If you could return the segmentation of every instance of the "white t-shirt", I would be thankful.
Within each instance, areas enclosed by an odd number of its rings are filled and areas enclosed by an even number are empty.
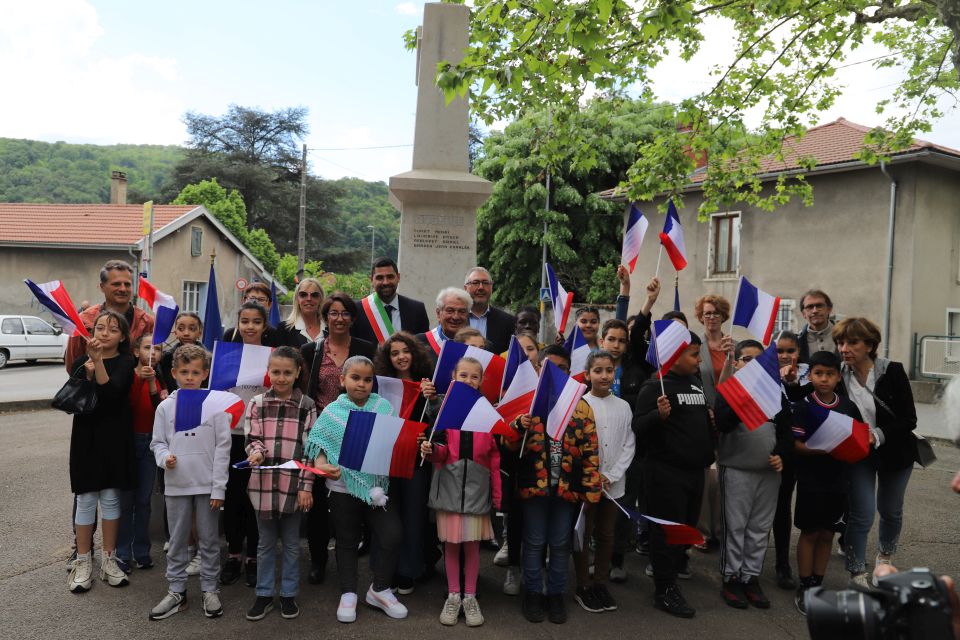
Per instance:
[[[871,368],[868,373],[865,385],[861,385],[856,375],[852,373],[849,377],[848,392],[850,398],[858,408],[864,421],[868,424],[876,439],[876,447],[883,443],[883,437],[877,426],[876,409],[876,403],[870,391],[874,389],[876,382],[875,368]]]
[[[610,480],[610,486],[607,491],[613,499],[619,499],[624,495],[626,482],[625,474],[633,459],[635,451],[635,437],[631,427],[632,413],[629,404],[611,393],[604,397],[600,397],[588,393],[582,397],[590,406],[593,412],[597,431],[600,466],[600,473]]]

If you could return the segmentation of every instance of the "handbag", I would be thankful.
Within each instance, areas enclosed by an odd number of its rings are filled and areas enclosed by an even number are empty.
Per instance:
[[[929,440],[911,431],[910,433],[914,436],[916,447],[916,452],[915,461],[923,467],[926,468],[934,463],[938,459]],[[867,390],[878,405],[895,419],[897,419],[896,415],[889,406],[870,389],[866,386],[862,387]]]
[[[97,405],[96,385],[92,380],[87,380],[85,372],[81,369],[80,373],[72,375],[55,395],[52,401],[51,406],[68,414],[88,414],[93,412]]]

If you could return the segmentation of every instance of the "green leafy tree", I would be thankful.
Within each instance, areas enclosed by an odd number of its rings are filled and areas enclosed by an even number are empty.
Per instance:
[[[359,272],[335,274],[335,278],[333,290],[337,291],[341,291],[356,299],[362,298],[370,293],[370,281],[368,272],[357,271]]]
[[[887,115],[886,125],[865,137],[864,160],[876,161],[880,154],[905,147],[915,134],[929,131],[931,123],[944,115],[941,98],[953,105],[960,85],[960,3],[951,0],[585,0],[474,0],[472,4],[470,44],[459,64],[439,63],[437,81],[449,99],[472,90],[471,105],[476,115],[486,123],[514,120],[551,104],[553,119],[540,138],[549,166],[559,166],[569,154],[573,165],[589,164],[601,155],[598,138],[581,143],[574,116],[587,95],[616,95],[628,90],[655,101],[651,74],[666,57],[675,52],[688,61],[706,41],[705,25],[711,20],[732,26],[734,37],[722,43],[732,54],[732,63],[711,68],[713,84],[678,104],[670,115],[678,127],[662,130],[636,148],[622,185],[631,200],[648,200],[665,193],[680,197],[699,154],[706,152],[711,161],[703,187],[702,215],[734,201],[771,209],[797,196],[810,203],[812,191],[803,176],[781,177],[771,189],[763,189],[757,174],[761,157],[783,157],[785,136],[801,136],[843,91],[835,75],[867,41],[880,45],[886,53],[871,60],[874,67],[899,67],[905,78],[880,99],[877,110]],[[743,128],[746,112],[760,114],[755,136],[743,139],[731,133]],[[406,34],[407,46],[415,46],[415,33]]]
[[[375,239],[375,254],[397,259],[399,238],[400,214],[388,201],[388,186],[382,182],[369,182],[356,178],[343,178],[332,183],[341,195],[336,200],[335,206],[343,222],[342,244],[356,251],[357,262],[353,267],[368,266],[370,253],[371,232]],[[334,271],[344,269],[331,267]],[[372,233],[368,226],[374,226]]]
[[[276,278],[288,289],[292,291],[296,287],[297,281],[297,272],[298,260],[296,255],[287,253],[280,257],[275,273]],[[316,260],[312,261],[306,261],[304,265],[304,273],[305,277],[317,277],[324,274],[322,261]]]

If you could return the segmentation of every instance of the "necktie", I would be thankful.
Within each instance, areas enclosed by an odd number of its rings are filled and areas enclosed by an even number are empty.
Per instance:
[[[385,305],[385,309],[392,323],[393,319],[394,306],[387,304],[389,305]]]

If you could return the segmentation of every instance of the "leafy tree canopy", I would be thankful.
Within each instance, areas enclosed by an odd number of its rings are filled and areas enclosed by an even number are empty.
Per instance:
[[[460,64],[439,63],[437,81],[449,99],[472,90],[472,110],[487,123],[515,119],[550,104],[554,111],[552,125],[541,144],[546,161],[557,167],[569,153],[575,166],[592,163],[600,153],[594,140],[579,146],[575,123],[577,110],[587,95],[638,94],[648,100],[656,99],[650,72],[673,52],[688,61],[705,43],[705,22],[714,18],[733,27],[732,63],[712,67],[713,85],[678,104],[670,115],[677,128],[663,129],[637,146],[623,185],[630,199],[649,200],[662,192],[679,196],[695,163],[688,150],[708,153],[710,160],[701,214],[736,201],[770,209],[797,195],[809,201],[812,192],[803,177],[781,178],[772,190],[762,190],[756,174],[761,157],[782,155],[784,137],[802,134],[841,93],[834,74],[859,47],[872,40],[887,52],[872,62],[875,66],[900,68],[905,77],[876,108],[888,116],[885,127],[868,134],[863,159],[874,162],[880,154],[904,147],[916,133],[929,131],[931,122],[943,116],[940,98],[960,90],[960,2],[947,0],[473,0],[470,46]],[[745,145],[731,145],[730,129],[742,128],[746,112],[760,113],[757,134]],[[407,46],[415,46],[415,35],[407,33]]]

